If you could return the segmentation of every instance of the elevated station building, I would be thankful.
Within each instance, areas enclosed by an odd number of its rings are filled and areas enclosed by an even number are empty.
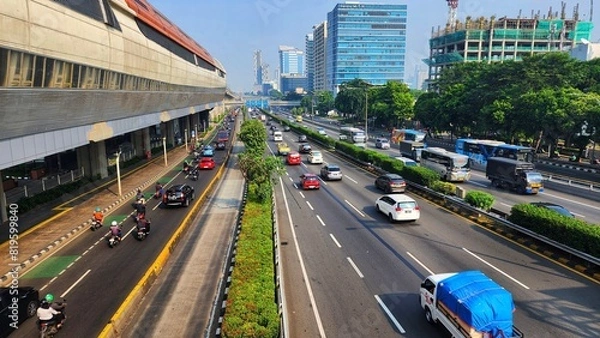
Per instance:
[[[223,114],[225,101],[234,96],[227,91],[226,72],[222,64],[205,49],[163,15],[153,8],[147,0],[52,1],[44,0],[3,0],[0,9],[2,28],[0,35],[0,164],[0,175],[9,168],[36,160],[61,167],[72,166],[85,169],[86,175],[106,178],[111,155],[124,144],[130,145],[128,152],[134,156],[145,156],[154,145],[152,141],[158,137],[171,146],[186,132],[208,128],[212,120],[211,115]],[[0,185],[0,202],[3,212],[6,201]]]

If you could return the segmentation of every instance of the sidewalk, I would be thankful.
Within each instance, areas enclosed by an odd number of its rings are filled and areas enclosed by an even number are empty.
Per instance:
[[[116,180],[114,179],[100,186],[88,185],[81,191],[79,196],[64,196],[62,204],[56,207],[57,203],[41,206],[21,216],[16,208],[18,219],[15,223],[19,235],[17,243],[10,243],[11,247],[9,249],[8,234],[9,227],[8,223],[3,224],[0,248],[1,281],[5,283],[17,267],[12,266],[20,264],[20,273],[29,265],[40,257],[57,249],[64,241],[69,240],[82,229],[87,229],[88,222],[95,207],[100,206],[106,216],[113,208],[132,199],[135,195],[138,188],[143,190],[154,186],[160,177],[166,174],[181,163],[189,155],[184,147],[178,147],[168,152],[168,167],[164,167],[164,158],[160,156],[137,168],[133,168],[126,173],[121,174],[121,185],[122,197],[118,198],[118,189]],[[14,258],[9,251],[13,246],[16,248],[11,253],[16,254]]]

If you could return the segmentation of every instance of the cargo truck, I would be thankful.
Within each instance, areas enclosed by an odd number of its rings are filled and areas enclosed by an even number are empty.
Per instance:
[[[534,164],[510,158],[496,157],[491,157],[487,159],[486,176],[491,182],[492,186],[510,189],[514,189],[518,192],[524,194],[536,194],[543,191],[543,178],[541,174],[535,170]]]
[[[447,329],[453,338],[521,338],[524,334],[513,325],[513,313],[515,309],[511,293],[492,280],[480,271],[463,271],[465,272],[445,273],[428,276],[421,284],[420,293],[420,303],[425,313],[426,320],[432,324],[439,323]]]
[[[416,161],[419,162],[421,158],[421,152],[425,147],[425,143],[418,141],[402,140],[404,141],[400,141],[399,146],[401,155],[407,157],[411,158]]]

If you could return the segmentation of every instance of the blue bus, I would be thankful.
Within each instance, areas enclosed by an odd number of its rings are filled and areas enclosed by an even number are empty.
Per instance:
[[[494,154],[494,156],[498,157],[502,157],[515,159],[519,161],[523,161],[533,163],[535,155],[535,149],[531,147],[508,144],[503,144],[496,147]]]
[[[391,134],[390,138],[392,143],[398,144],[402,141],[412,141],[423,142],[425,139],[426,133],[411,129],[394,129]]]
[[[455,152],[469,157],[470,167],[477,169],[485,169],[487,165],[487,159],[490,157],[495,156],[495,152],[498,146],[505,145],[505,143],[500,141],[490,140],[468,139],[457,139],[455,146]]]

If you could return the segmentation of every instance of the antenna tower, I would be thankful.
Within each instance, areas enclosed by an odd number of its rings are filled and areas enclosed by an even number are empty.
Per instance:
[[[446,0],[448,4],[449,8],[448,23],[451,29],[454,29],[456,25],[457,18],[457,14],[458,0]]]

